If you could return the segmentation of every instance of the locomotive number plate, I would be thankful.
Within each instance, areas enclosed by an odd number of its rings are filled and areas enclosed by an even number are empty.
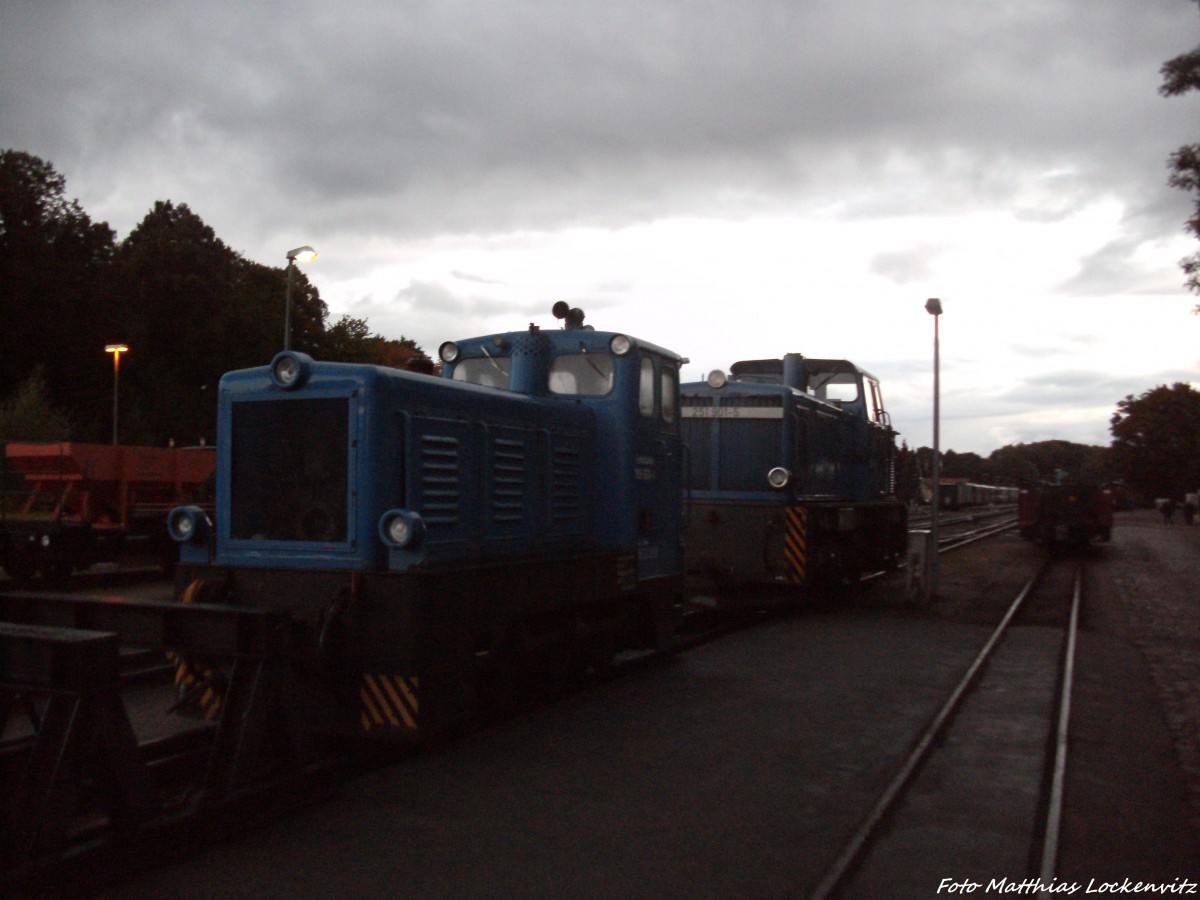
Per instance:
[[[783,412],[781,408],[742,407],[733,406],[729,407],[692,407],[686,406],[682,408],[682,418],[700,418],[775,419],[783,419]]]

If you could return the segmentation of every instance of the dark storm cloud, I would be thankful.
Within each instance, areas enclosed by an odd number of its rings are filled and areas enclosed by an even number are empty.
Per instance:
[[[733,203],[803,210],[807,204],[841,202],[846,214],[950,211],[981,204],[1011,204],[1028,179],[1062,171],[1053,196],[1018,210],[1024,217],[1052,219],[1107,192],[1144,202],[1152,212],[1129,223],[1132,239],[1183,219],[1164,182],[1165,156],[1188,137],[1196,106],[1157,98],[1158,66],[1190,45],[1184,0],[1016,0],[1012,2],[700,3],[441,2],[328,4],[42,3],[15,1],[0,9],[0,144],[43,155],[77,184],[136,218],[164,193],[203,209],[202,198],[180,192],[229,191],[213,207],[266,229],[298,217],[307,234],[338,227],[408,236],[453,229],[482,232],[579,222],[615,224],[673,214],[729,214]],[[139,177],[152,194],[135,196]]]

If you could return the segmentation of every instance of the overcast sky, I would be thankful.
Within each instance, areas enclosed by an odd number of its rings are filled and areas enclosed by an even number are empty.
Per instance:
[[[1200,385],[1200,324],[1177,261],[1197,248],[1183,231],[1191,198],[1167,186],[1166,158],[1180,145],[1200,141],[1200,93],[1168,100],[1158,94],[1161,64],[1200,43],[1200,7],[1192,0],[732,0],[712,2],[477,0],[215,3],[0,0],[0,146],[40,155],[67,179],[67,194],[124,238],[159,199],[188,204],[230,247],[261,263],[283,266],[288,248],[311,243],[320,255],[304,267],[336,318],[351,313],[388,338],[412,337],[432,356],[442,340],[556,323],[548,309],[559,298],[585,309],[589,325],[639,336],[689,357],[685,381],[738,360],[793,353],[850,359],[880,376],[895,425],[911,447],[931,444],[933,320],[923,310],[927,296],[941,297],[942,448],[986,454],[1006,444],[1052,439],[1108,444],[1108,419],[1120,398],[1181,380]]]

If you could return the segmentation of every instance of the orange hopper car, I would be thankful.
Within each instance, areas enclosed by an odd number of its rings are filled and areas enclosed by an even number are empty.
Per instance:
[[[0,507],[0,563],[11,578],[25,580],[40,572],[44,575],[66,575],[102,561],[117,562],[123,554],[139,549],[164,563],[173,546],[166,535],[165,520],[170,509],[183,503],[207,504],[215,459],[213,447],[163,448],[63,442],[47,443],[7,443],[3,467],[3,503]]]

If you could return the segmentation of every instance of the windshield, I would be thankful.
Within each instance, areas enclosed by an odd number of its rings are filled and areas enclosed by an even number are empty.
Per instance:
[[[612,358],[606,355],[594,353],[582,353],[555,357],[551,365],[549,379],[549,389],[553,394],[576,396],[602,396],[608,394],[613,386],[614,370]]]
[[[454,367],[453,380],[484,386],[505,389],[509,387],[510,379],[511,359],[507,357],[496,358],[487,356],[462,360]]]
[[[813,372],[809,377],[808,388],[808,393],[818,399],[842,403],[849,403],[858,400],[858,390],[856,374],[849,372],[825,372]]]

